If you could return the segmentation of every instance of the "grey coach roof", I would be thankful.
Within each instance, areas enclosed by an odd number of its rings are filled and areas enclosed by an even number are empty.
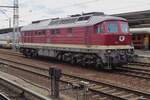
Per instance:
[[[120,17],[116,17],[104,15],[89,15],[91,16],[87,15],[86,16],[82,15],[84,16],[72,17],[62,18],[53,20],[51,19],[39,21],[40,22],[30,24],[26,26],[25,26],[20,30],[23,31],[37,30],[46,29],[53,29],[70,27],[74,27],[89,26],[94,25],[103,21],[108,20],[122,20],[126,21],[126,19]],[[81,20],[80,22],[79,18],[84,17],[86,17],[89,16],[89,19],[85,20]],[[73,20],[73,21],[66,23],[65,22],[60,24],[59,22],[60,21],[61,22],[66,20],[67,22],[68,18],[69,20]],[[57,23],[54,22],[54,24],[50,24],[53,22],[52,21],[57,21],[58,21],[58,23],[56,22]]]

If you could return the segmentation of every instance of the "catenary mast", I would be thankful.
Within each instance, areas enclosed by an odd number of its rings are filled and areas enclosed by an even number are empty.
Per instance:
[[[18,46],[19,40],[18,42],[19,38],[18,40],[19,32],[19,5],[18,0],[14,0],[13,14],[13,50],[15,51],[18,49],[15,47],[19,47]]]

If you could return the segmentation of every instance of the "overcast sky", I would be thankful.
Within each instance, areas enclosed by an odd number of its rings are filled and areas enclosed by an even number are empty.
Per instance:
[[[80,13],[85,12],[103,12],[107,14],[112,14],[129,12],[146,10],[150,10],[150,0],[19,0],[19,11],[20,25],[26,25],[30,23],[32,22],[30,21],[37,20],[50,18],[57,17],[64,17],[68,15]],[[0,8],[0,28],[4,28],[8,27],[8,19],[9,17],[13,18],[12,17],[13,10],[9,8],[9,9],[4,8]],[[0,0],[0,6],[11,5],[13,5],[13,0]]]

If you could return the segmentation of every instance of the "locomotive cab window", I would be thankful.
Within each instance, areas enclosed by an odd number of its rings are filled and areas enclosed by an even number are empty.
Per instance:
[[[122,22],[121,25],[121,31],[124,33],[128,33],[129,31],[129,27],[127,23],[126,22]]]
[[[111,33],[117,33],[119,28],[118,27],[118,23],[116,22],[109,22],[108,25],[108,32]]]
[[[104,32],[104,28],[103,25],[98,25],[96,29],[96,32],[97,34],[102,33]]]
[[[84,16],[86,17],[81,17],[77,20],[80,21],[86,21],[90,19],[90,16]]]

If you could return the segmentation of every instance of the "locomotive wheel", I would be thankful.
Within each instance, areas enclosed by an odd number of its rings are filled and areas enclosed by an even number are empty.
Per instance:
[[[38,56],[38,52],[36,50],[34,53],[34,57],[37,57]]]
[[[70,63],[72,64],[76,64],[76,60],[72,55]]]
[[[87,66],[86,65],[86,60],[85,56],[79,58],[81,59],[80,65],[83,67]]]
[[[61,61],[62,61],[62,55],[60,53],[57,57],[58,60]]]
[[[30,52],[28,52],[27,55],[28,58],[32,58],[32,53]]]
[[[26,56],[25,57],[29,58],[29,54],[26,49],[24,53],[22,53]]]
[[[27,53],[23,53],[24,56],[27,57]]]
[[[98,69],[104,69],[104,66],[102,61],[101,58],[98,58],[96,61],[96,65],[94,66]]]
[[[67,56],[64,54],[62,57],[63,62],[69,62],[67,60]]]
[[[87,67],[85,66],[87,65],[85,60],[82,60],[81,66],[83,67]]]

